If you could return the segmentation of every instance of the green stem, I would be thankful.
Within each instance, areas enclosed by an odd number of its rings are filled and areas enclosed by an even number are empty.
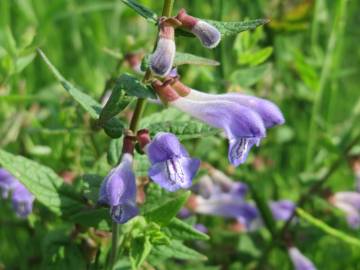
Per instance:
[[[145,107],[146,101],[146,100],[142,98],[138,98],[137,101],[133,116],[130,122],[129,129],[135,133],[136,133],[141,117]],[[117,255],[118,249],[118,239],[119,235],[118,230],[119,230],[119,226],[116,222],[112,222],[112,244],[110,260],[110,269],[112,270],[116,262]],[[170,17],[172,12],[174,1],[175,0],[164,0],[162,15],[163,16]],[[150,78],[151,77],[151,73],[149,69],[148,69],[145,74],[143,80],[143,82],[147,82]]]
[[[175,0],[164,0],[164,3],[162,12],[162,16],[169,17],[171,16],[172,11],[174,3]]]
[[[110,270],[112,270],[116,262],[117,253],[118,249],[118,238],[119,232],[118,234],[119,229],[119,225],[115,222],[112,222],[112,246],[110,258]]]
[[[334,59],[334,54],[337,43],[338,32],[341,32],[345,24],[341,22],[346,12],[346,7],[348,0],[339,0],[339,6],[330,36],[328,41],[325,59],[323,65],[318,86],[316,90],[316,94],[311,116],[308,138],[308,143],[306,155],[306,164],[305,168],[309,169],[313,157],[314,149],[316,144],[317,132],[317,121],[321,113],[320,109],[321,109],[323,94],[324,96],[325,87],[330,76],[333,64]]]

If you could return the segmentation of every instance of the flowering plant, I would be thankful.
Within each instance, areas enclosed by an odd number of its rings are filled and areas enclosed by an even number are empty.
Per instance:
[[[37,35],[24,36],[18,45],[10,30],[0,30],[0,68],[9,67],[9,73],[3,77],[0,73],[0,95],[19,88],[19,95],[6,95],[4,104],[20,101],[18,107],[1,106],[0,113],[13,114],[0,129],[0,146],[0,236],[0,269],[231,269],[332,269],[347,268],[340,263],[329,267],[323,253],[312,253],[318,245],[329,247],[334,239],[345,245],[360,246],[360,241],[353,235],[360,226],[360,193],[343,184],[335,185],[326,183],[342,168],[341,178],[351,170],[340,167],[347,158],[358,183],[360,163],[356,147],[360,139],[358,124],[360,109],[358,104],[346,123],[339,128],[331,130],[331,109],[326,121],[321,117],[323,97],[332,69],[341,57],[330,59],[336,44],[334,34],[330,35],[328,49],[323,52],[317,47],[309,49],[318,59],[306,59],[290,45],[284,49],[282,45],[288,37],[284,37],[282,31],[291,24],[294,31],[305,24],[295,25],[301,12],[309,12],[312,1],[303,1],[288,19],[250,19],[242,21],[225,21],[240,15],[230,6],[253,6],[243,14],[250,17],[257,13],[255,5],[218,0],[219,7],[200,1],[161,0],[162,12],[154,12],[150,7],[161,10],[156,1],[121,0],[78,7],[77,1],[70,1],[50,24],[48,15],[37,21],[43,9],[51,12],[52,8],[30,3],[42,0],[26,1],[22,0],[13,5],[0,4],[0,16],[5,21],[9,17],[2,10],[22,14],[39,28]],[[47,43],[59,31],[73,40],[56,56],[58,39],[53,40],[54,48]],[[82,78],[89,90],[84,90],[65,78],[55,66],[63,58],[67,65],[60,68],[67,77]],[[339,9],[334,24],[336,31],[342,32],[346,1],[339,1]],[[27,85],[17,73],[28,65],[37,67],[27,75],[35,80]],[[93,62],[93,53],[98,51],[98,45],[109,44],[119,46],[119,50],[104,48],[105,55]],[[310,63],[324,63],[320,77]],[[302,124],[307,118],[309,104],[313,107],[308,127]],[[316,39],[318,26],[314,21],[310,39]],[[107,32],[95,34],[91,31],[105,24]],[[59,83],[55,87],[45,68],[49,69]],[[92,67],[77,73],[73,67],[87,65]],[[36,86],[40,91],[27,95],[27,88]],[[116,59],[116,68],[110,72],[108,63]],[[89,37],[99,38],[98,43],[86,42]],[[314,13],[322,9],[321,4],[315,4]],[[333,86],[340,75],[334,73]],[[107,14],[87,18],[98,12]],[[42,32],[49,24],[52,31]],[[37,52],[39,60],[31,64]],[[22,256],[24,260],[19,264],[16,259]],[[295,83],[288,87],[294,76]],[[111,13],[115,18],[106,18]],[[62,25],[71,22],[71,27]]]

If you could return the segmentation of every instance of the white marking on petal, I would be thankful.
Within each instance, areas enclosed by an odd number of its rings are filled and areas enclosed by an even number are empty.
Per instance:
[[[168,159],[170,160],[166,160],[167,175],[172,185],[174,185],[180,183],[184,183],[185,174],[181,165],[179,159]]]
[[[123,214],[123,211],[122,206],[118,205],[120,206],[115,206],[113,211],[112,213],[117,220],[118,218],[120,221]]]
[[[248,150],[250,140],[252,140],[249,138],[239,138],[231,149],[231,159],[234,160],[242,160],[245,156]]]

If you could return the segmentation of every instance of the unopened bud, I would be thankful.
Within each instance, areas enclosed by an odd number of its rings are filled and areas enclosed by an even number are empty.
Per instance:
[[[209,48],[215,48],[219,43],[221,39],[221,34],[217,28],[210,24],[204,21],[189,15],[186,13],[185,9],[181,9],[178,14],[176,18],[178,20],[181,22],[183,27],[184,27],[196,36],[201,42],[204,47]]]
[[[150,58],[150,68],[153,73],[157,75],[162,77],[168,75],[172,68],[174,60],[176,49],[174,38],[174,29],[173,25],[169,23],[165,20],[160,22],[159,37],[156,48],[154,52]]]

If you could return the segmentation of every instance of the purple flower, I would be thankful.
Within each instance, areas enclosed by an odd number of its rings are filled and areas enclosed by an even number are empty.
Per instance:
[[[338,192],[336,193],[330,197],[329,201],[336,207],[341,210],[346,214],[346,219],[349,226],[355,229],[360,227],[360,193],[356,192]]]
[[[252,146],[259,144],[261,139],[266,136],[265,126],[260,116],[254,111],[244,106],[232,102],[220,100],[218,101],[196,101],[180,97],[170,103],[170,104],[177,108],[206,123],[217,128],[223,129],[229,141],[229,146],[228,157],[230,162],[235,166],[237,166],[244,163]]]
[[[194,211],[197,213],[210,215],[221,216],[231,218],[242,218],[249,221],[249,223],[257,218],[258,212],[256,208],[250,204],[246,202],[240,197],[233,194],[227,193],[218,193],[220,194],[215,194],[210,197],[206,199],[200,196],[196,196]]]
[[[282,201],[272,202],[270,204],[270,208],[272,212],[273,217],[277,220],[287,221],[292,215],[295,210],[296,206],[295,205],[292,201],[286,200],[280,200]]]
[[[17,179],[4,169],[0,169],[0,188],[2,191],[2,198],[7,199],[10,192],[12,196],[12,204],[15,211],[18,217],[24,218],[28,216],[32,212],[32,208],[35,197],[28,191],[24,185],[20,183]]]
[[[174,39],[174,28],[165,21],[161,22],[160,23],[159,38],[157,44],[156,49],[150,57],[150,67],[151,71],[157,75],[162,77],[168,75],[172,68],[174,59],[175,57],[176,47]]]
[[[183,27],[184,27],[196,36],[201,42],[204,47],[209,48],[213,48],[217,46],[221,40],[221,34],[217,28],[216,28],[212,25],[204,21],[189,15],[186,13],[185,9],[181,9],[178,14],[176,18],[181,22]]]
[[[136,185],[135,176],[132,170],[133,159],[132,155],[128,153],[124,153],[120,164],[116,168],[112,169],[101,185],[99,196],[99,203],[108,204],[110,207],[110,213],[114,221],[121,224],[125,223],[129,220],[134,217],[138,214],[138,209],[136,205]]]
[[[247,185],[241,182],[238,182],[234,181],[221,171],[216,169],[212,169],[209,173],[210,173],[211,177],[216,184],[220,186],[222,192],[226,192],[230,193],[234,195],[237,195],[241,197],[244,197],[248,191],[248,189]]]
[[[175,135],[170,133],[159,132],[151,142],[146,146],[145,150],[152,165],[149,170],[148,173],[151,179],[165,189],[172,192],[181,188],[186,189],[192,185],[192,180],[196,173],[200,165],[200,161],[197,159],[191,158],[185,148],[181,144]]]
[[[10,191],[13,190],[13,189],[16,184],[16,180],[9,172],[4,169],[0,168],[0,188],[2,192],[2,198],[4,199],[8,198],[9,194]]]
[[[25,187],[24,185],[17,181],[17,182],[12,192],[12,201],[13,209],[14,207],[16,213],[19,217],[24,218],[26,217],[32,212],[33,202],[35,198]]]
[[[259,114],[262,119],[264,123],[266,128],[270,128],[274,126],[284,124],[285,120],[282,113],[278,107],[272,102],[268,100],[249,95],[242,94],[238,93],[233,93],[221,94],[217,95],[204,93],[193,89],[191,89],[186,97],[193,100],[202,101],[207,101],[222,100],[236,103],[247,107],[255,111]]]
[[[316,270],[316,268],[312,262],[307,258],[295,247],[290,247],[288,250],[289,256],[296,270]]]
[[[195,229],[203,233],[207,233],[208,231],[207,227],[205,225],[201,224],[195,224],[194,227]]]

